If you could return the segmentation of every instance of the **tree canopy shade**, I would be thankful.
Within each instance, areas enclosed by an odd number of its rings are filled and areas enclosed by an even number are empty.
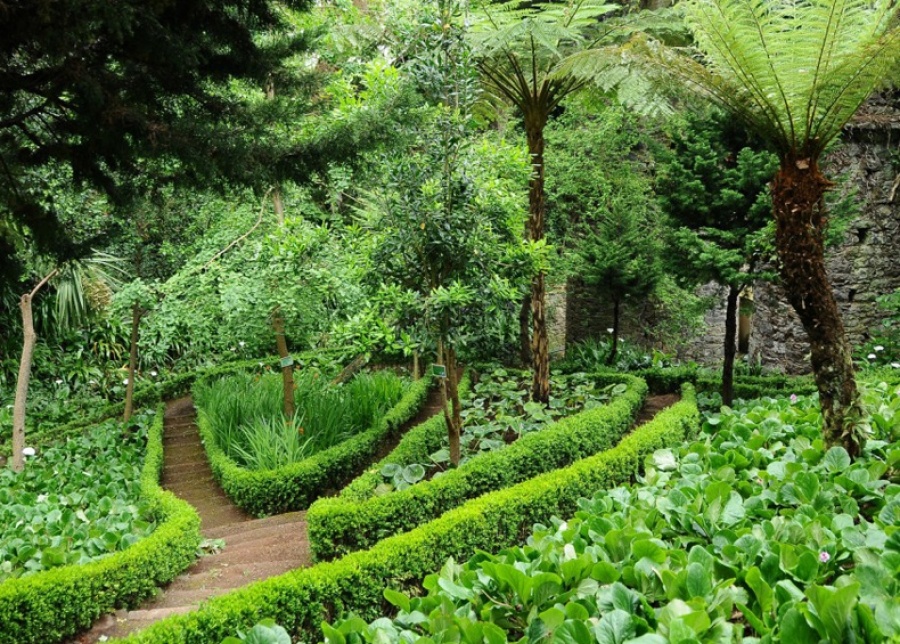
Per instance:
[[[850,347],[824,265],[825,193],[831,184],[819,171],[818,162],[823,152],[874,89],[886,80],[900,58],[900,29],[895,22],[900,6],[892,0],[687,0],[681,4],[702,56],[702,63],[689,56],[675,56],[659,48],[648,48],[644,53],[668,75],[664,82],[678,81],[715,101],[767,142],[777,152],[779,163],[772,190],[780,273],[787,298],[801,320],[810,341],[812,365],[820,395],[826,439],[844,444],[852,454],[858,454],[864,437],[855,432],[858,397]]]
[[[68,242],[57,224],[52,198],[35,189],[35,175],[43,171],[70,173],[73,182],[98,186],[113,195],[121,194],[124,185],[139,173],[142,161],[171,154],[197,171],[227,162],[230,137],[210,136],[212,130],[238,108],[238,100],[221,89],[234,78],[250,79],[262,84],[284,55],[299,46],[301,36],[285,32],[282,38],[268,38],[264,47],[253,34],[265,31],[279,32],[284,25],[283,13],[271,0],[179,0],[106,2],[99,0],[15,0],[0,3],[0,175],[0,216],[28,229],[40,248],[61,252]],[[283,3],[301,9],[306,0]]]

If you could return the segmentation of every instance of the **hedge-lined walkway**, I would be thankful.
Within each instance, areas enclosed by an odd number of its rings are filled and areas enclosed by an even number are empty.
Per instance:
[[[190,396],[168,403],[165,416],[164,445],[163,487],[194,506],[200,515],[202,534],[207,540],[224,540],[225,547],[218,552],[200,559],[159,594],[136,610],[123,611],[104,617],[89,631],[76,640],[79,644],[103,641],[102,637],[122,637],[167,616],[192,610],[204,601],[256,581],[311,564],[304,512],[289,513],[263,519],[254,519],[232,503],[222,491],[214,479],[196,425],[196,413]]]

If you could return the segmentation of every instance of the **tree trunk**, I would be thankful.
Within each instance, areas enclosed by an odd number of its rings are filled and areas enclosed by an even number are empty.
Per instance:
[[[418,352],[413,352],[413,362],[412,366],[413,376],[414,380],[419,380],[421,376],[420,375],[420,361]]]
[[[446,376],[441,379],[441,398],[442,408],[448,433],[450,461],[455,468],[459,465],[460,457],[460,435],[461,419],[457,425],[457,420],[461,418],[459,411],[459,404],[458,385],[455,372],[455,353],[450,350],[446,350],[443,339],[439,337],[437,349],[437,364],[445,366]],[[448,405],[448,400],[453,406],[452,412]]]
[[[617,357],[619,330],[620,308],[620,303],[618,299],[614,299],[613,308],[613,326],[611,350],[607,358],[606,364],[609,366],[615,365]]]
[[[365,354],[361,354],[342,369],[342,370],[332,381],[332,385],[339,385],[347,382],[368,363],[368,356]]]
[[[811,362],[819,395],[825,440],[831,445],[843,445],[852,456],[858,456],[863,446],[864,438],[855,431],[859,412],[859,398],[852,361],[852,352],[825,268],[823,235],[825,224],[824,195],[830,184],[820,173],[815,159],[801,159],[789,157],[782,160],[773,185],[773,199],[776,224],[776,243],[783,286],[789,302],[797,313],[809,339],[811,351]]]
[[[17,472],[23,471],[24,467],[25,428],[26,408],[27,397],[30,380],[33,354],[37,336],[33,326],[32,299],[32,294],[23,294],[20,300],[20,304],[23,326],[23,348],[19,368],[13,414],[12,451],[12,469]]]
[[[740,292],[740,288],[730,285],[727,298],[725,326],[724,355],[721,391],[723,405],[731,406],[733,402],[733,389],[734,367],[736,352],[737,320],[737,305]]]
[[[130,343],[130,353],[128,375],[128,382],[126,388],[125,408],[123,418],[123,422],[128,422],[133,414],[133,398],[137,357],[137,347],[139,332],[139,325],[142,313],[140,305],[134,304],[132,308],[132,323]]]
[[[549,375],[549,343],[545,312],[546,298],[544,274],[542,270],[532,279],[531,308],[533,329],[531,344],[533,370],[532,401],[548,404],[550,390]],[[533,171],[529,184],[529,208],[528,231],[531,240],[539,241],[544,238],[545,217],[544,166],[544,137],[543,132],[547,116],[525,114],[525,121],[529,154],[532,160]]]
[[[519,316],[519,338],[520,360],[522,365],[527,368],[532,363],[531,344],[531,334],[530,330],[531,324],[531,291],[523,296]]]
[[[293,419],[295,409],[293,371],[293,365],[289,354],[285,337],[284,319],[281,314],[280,310],[276,309],[272,315],[272,322],[276,338],[277,351],[282,361],[282,365],[284,409],[284,414],[287,420]]]
[[[283,200],[280,188],[275,187],[273,191],[273,203],[278,225],[280,226],[284,225],[284,209]]]

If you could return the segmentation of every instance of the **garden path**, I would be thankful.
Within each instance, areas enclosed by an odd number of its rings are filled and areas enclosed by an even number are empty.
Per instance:
[[[224,540],[225,547],[198,560],[157,595],[133,611],[122,610],[102,618],[87,632],[74,639],[71,644],[92,644],[138,631],[167,616],[191,611],[204,601],[256,581],[279,575],[293,569],[311,565],[312,561],[307,535],[305,512],[293,512],[256,520],[233,504],[217,484],[207,460],[196,423],[196,411],[190,396],[167,403],[164,425],[164,461],[161,482],[163,487],[195,507],[201,519],[201,533],[206,540]],[[438,412],[440,408],[439,392],[435,387],[417,415],[400,428],[400,435]],[[376,461],[390,447],[385,444],[374,457]]]

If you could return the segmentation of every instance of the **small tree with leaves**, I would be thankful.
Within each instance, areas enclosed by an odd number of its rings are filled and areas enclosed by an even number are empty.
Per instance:
[[[769,246],[771,209],[768,185],[777,163],[775,156],[750,141],[747,132],[720,112],[703,112],[672,119],[668,125],[667,145],[657,153],[657,193],[663,209],[676,226],[671,236],[678,261],[669,263],[673,271],[690,280],[713,281],[727,288],[725,329],[721,394],[724,404],[731,405],[733,398],[733,376],[737,345],[737,311],[740,292],[755,281],[774,276],[760,270]]]

